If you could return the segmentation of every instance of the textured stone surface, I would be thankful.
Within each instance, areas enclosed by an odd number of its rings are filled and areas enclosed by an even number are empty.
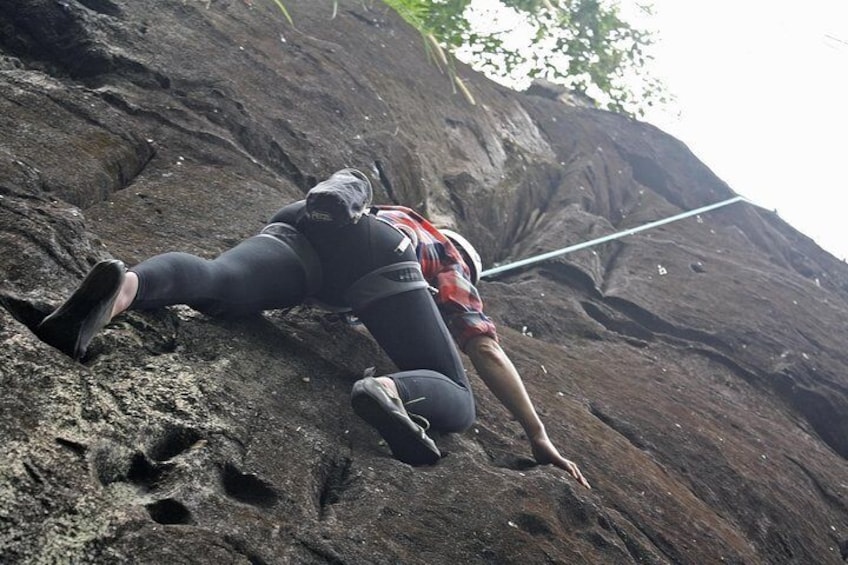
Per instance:
[[[842,563],[848,555],[848,268],[770,213],[742,203],[483,282],[480,290],[556,444],[580,465],[595,489],[587,492],[554,468],[534,466],[520,428],[473,375],[479,419],[468,433],[436,438],[448,456],[433,468],[415,469],[396,461],[348,407],[349,386],[367,367],[392,368],[370,337],[306,307],[228,323],[180,307],[119,317],[94,341],[89,357],[78,364],[38,340],[30,329],[70,292],[96,260],[113,256],[131,264],[158,252],[180,250],[211,256],[258,230],[274,210],[338,168],[355,165],[375,176],[378,200],[409,205],[462,230],[478,243],[487,265],[586,240],[728,198],[735,194],[679,142],[651,126],[624,117],[510,92],[460,67],[478,103],[471,107],[425,55],[420,38],[379,2],[340,1],[334,18],[331,2],[287,2],[297,28],[288,25],[272,2],[239,0],[11,0],[0,4],[0,414],[0,563]]]

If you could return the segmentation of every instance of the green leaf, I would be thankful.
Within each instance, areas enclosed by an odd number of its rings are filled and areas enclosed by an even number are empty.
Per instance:
[[[275,2],[291,25],[294,26],[294,23],[288,11],[285,6],[282,2],[281,0],[272,0]]]

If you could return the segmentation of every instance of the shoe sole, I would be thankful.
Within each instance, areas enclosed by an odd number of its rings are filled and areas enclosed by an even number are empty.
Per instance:
[[[365,378],[354,384],[351,401],[354,412],[374,428],[387,443],[393,455],[400,461],[415,466],[434,464],[441,458],[441,454],[434,442],[424,432],[422,428],[407,416],[397,411],[379,383],[374,378]]]
[[[90,342],[99,330],[107,324],[111,317],[111,310],[118,295],[124,278],[124,264],[117,260],[102,261],[95,265],[75,292],[56,310],[45,318],[36,329],[36,334],[45,342],[59,349],[76,360],[80,360],[84,356]]]

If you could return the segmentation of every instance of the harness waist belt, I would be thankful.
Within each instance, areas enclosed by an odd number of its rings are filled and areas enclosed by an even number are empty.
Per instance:
[[[345,294],[346,300],[354,310],[365,308],[374,301],[405,292],[430,287],[424,277],[419,263],[415,261],[405,261],[379,268],[365,275],[352,284]]]

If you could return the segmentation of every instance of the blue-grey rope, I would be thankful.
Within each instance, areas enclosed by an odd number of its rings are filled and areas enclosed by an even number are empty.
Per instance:
[[[713,204],[682,213],[663,219],[647,223],[641,226],[629,229],[546,253],[495,267],[485,270],[480,274],[480,278],[484,278],[540,262],[572,252],[624,237],[643,231],[729,205],[741,201],[748,201],[744,196],[737,196],[732,198]]]

